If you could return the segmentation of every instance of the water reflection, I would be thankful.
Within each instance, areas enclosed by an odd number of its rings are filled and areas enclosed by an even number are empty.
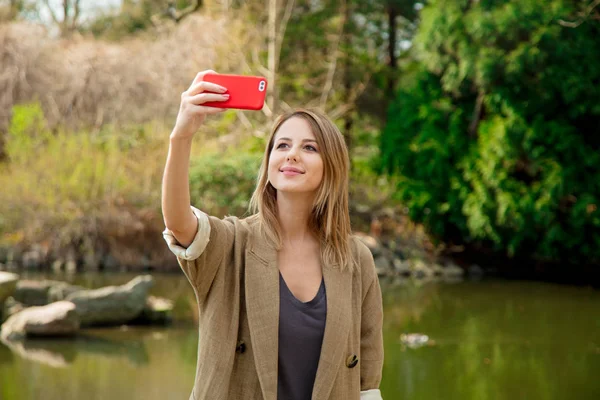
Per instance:
[[[484,281],[478,282],[416,284],[409,281],[382,281],[385,315],[384,326],[385,360],[382,390],[384,399],[461,400],[557,400],[567,399],[588,400],[600,398],[600,293],[589,289],[525,282]],[[77,339],[28,341],[18,348],[9,348],[0,344],[0,398],[4,400],[137,399],[151,400],[188,398],[194,381],[197,350],[197,326],[194,321],[195,297],[185,278],[179,275],[155,275],[157,285],[151,291],[153,295],[169,298],[175,302],[174,327],[87,328]],[[88,287],[125,283],[132,276],[104,275],[97,282],[87,275]],[[412,348],[401,341],[401,334],[419,333],[430,337],[426,345]]]
[[[36,338],[23,341],[2,341],[3,345],[22,358],[53,367],[66,367],[74,361],[78,354],[91,354],[101,357],[123,358],[133,365],[138,366],[149,363],[149,357],[143,339],[144,334],[133,340],[114,340],[104,337],[96,336],[84,333],[75,338],[66,338],[44,339]]]
[[[493,282],[471,283],[466,282],[458,285],[429,285],[418,290],[408,287],[400,291],[387,291],[385,340],[386,356],[382,391],[400,399],[475,399],[479,400],[514,399],[596,399],[600,397],[600,355],[593,350],[591,344],[600,341],[600,295],[592,290],[551,285],[519,282]],[[435,340],[435,346],[413,349],[403,346],[398,335],[406,332],[422,332]]]
[[[177,327],[157,329],[144,327],[126,329],[96,329],[84,333],[75,339],[38,339],[12,343],[7,346],[0,344],[0,379],[0,398],[4,400],[25,400],[32,399],[62,400],[86,398],[97,399],[144,399],[189,398],[195,370],[196,332],[189,327],[182,329]]]

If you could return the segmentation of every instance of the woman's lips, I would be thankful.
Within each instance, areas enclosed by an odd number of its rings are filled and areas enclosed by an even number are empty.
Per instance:
[[[281,172],[286,176],[294,176],[299,175],[302,173],[295,171],[289,170],[285,170]]]
[[[287,166],[285,166],[280,169],[280,171],[286,176],[294,176],[302,174],[304,172],[300,169],[295,167]]]

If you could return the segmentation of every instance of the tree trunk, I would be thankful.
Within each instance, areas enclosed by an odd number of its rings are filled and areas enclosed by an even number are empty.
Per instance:
[[[21,7],[22,0],[10,0],[10,6],[9,17],[9,21],[16,19]]]
[[[351,31],[350,26],[352,22],[351,17],[351,10],[352,2],[348,1],[344,10],[344,24],[342,42],[342,47],[345,51],[343,75],[344,98],[348,100],[351,96],[351,88],[352,84],[351,79],[351,57],[349,53],[352,44],[351,39]],[[351,152],[352,145],[351,132],[353,125],[353,112],[347,112],[344,116],[344,127],[343,134],[349,153]]]
[[[396,51],[397,25],[396,21],[398,14],[397,8],[392,4],[388,4],[387,10],[388,14],[388,56],[389,76],[387,89],[389,98],[392,98],[394,94],[396,83],[397,64]]]
[[[268,89],[267,104],[271,111],[273,116],[277,115],[276,105],[278,101],[276,93],[276,87],[277,63],[276,47],[277,35],[277,0],[268,0],[268,27],[267,25],[268,32],[267,36],[268,46],[268,69],[269,73],[268,80]]]

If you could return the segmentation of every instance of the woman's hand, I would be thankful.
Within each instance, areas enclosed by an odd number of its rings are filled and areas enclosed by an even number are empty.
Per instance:
[[[191,85],[181,96],[181,103],[174,130],[171,135],[172,138],[192,138],[204,120],[207,114],[215,114],[226,110],[225,109],[205,106],[203,104],[207,102],[220,101],[225,101],[229,98],[229,94],[223,94],[227,89],[219,85],[209,82],[203,81],[204,75],[208,73],[216,73],[211,70],[206,70],[198,73]]]

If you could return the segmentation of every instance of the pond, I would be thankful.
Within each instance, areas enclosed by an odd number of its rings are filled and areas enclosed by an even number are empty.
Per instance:
[[[489,280],[452,283],[432,282],[424,284],[382,280],[385,314],[385,361],[381,389],[385,400],[501,400],[600,399],[600,292],[594,289],[532,282]],[[96,399],[129,400],[188,399],[194,381],[197,341],[195,301],[191,288],[182,274],[153,274],[156,283],[150,293],[175,300],[175,321],[170,327],[122,327],[84,330],[77,339],[28,341],[11,349],[0,343],[0,400],[53,400]],[[22,277],[59,279],[90,287],[125,283],[134,276],[126,274],[80,274],[72,276],[45,276],[34,274]],[[422,346],[412,346],[402,334],[426,334],[430,339]]]

